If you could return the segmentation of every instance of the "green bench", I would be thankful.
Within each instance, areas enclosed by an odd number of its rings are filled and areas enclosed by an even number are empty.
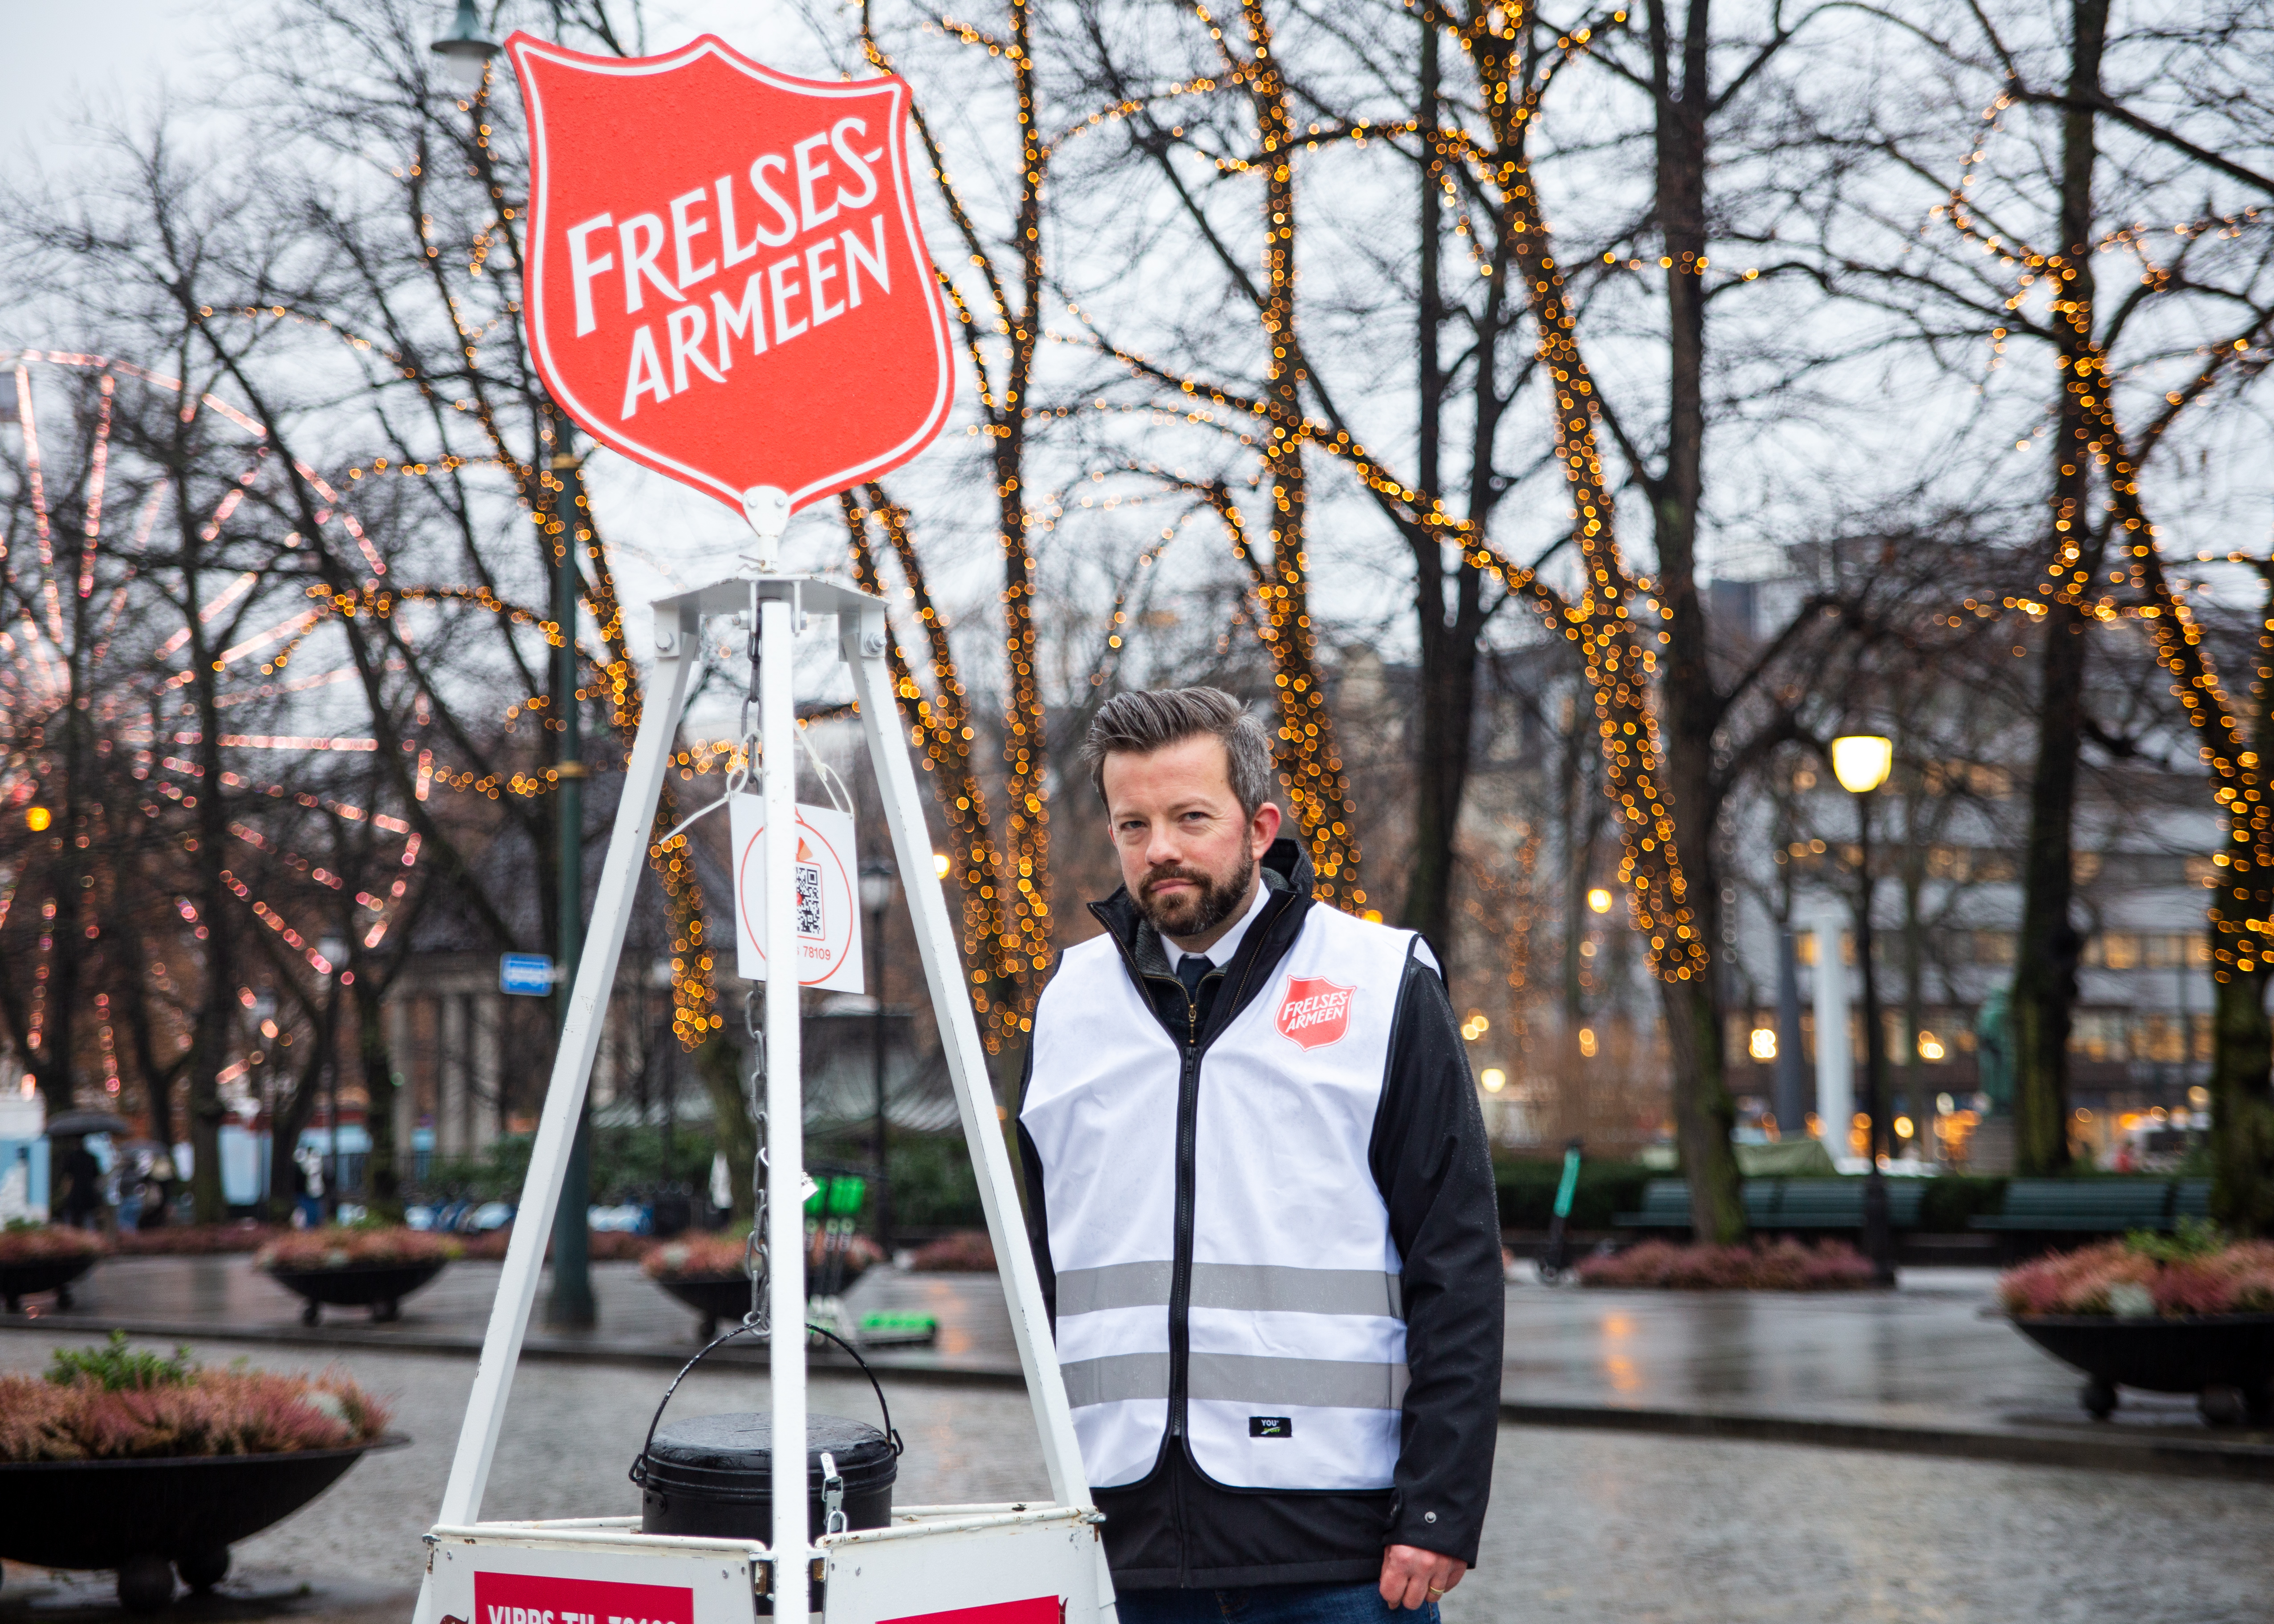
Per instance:
[[[1781,1196],[1773,1221],[1760,1227],[1781,1229],[1862,1229],[1864,1223],[1864,1201],[1867,1180],[1862,1177],[1782,1180]],[[1901,1229],[1916,1228],[1925,1191],[1925,1180],[1908,1177],[1881,1179],[1886,1192],[1891,1228]]]
[[[1757,1231],[1862,1230],[1866,1179],[1860,1177],[1745,1179],[1740,1188],[1749,1226]],[[1676,1177],[1649,1180],[1639,1211],[1615,1215],[1614,1224],[1629,1229],[1687,1229],[1691,1226],[1687,1181]],[[1887,1192],[1891,1229],[1916,1229],[1924,1193],[1924,1180],[1890,1177],[1883,1181]]]
[[[1687,1181],[1683,1179],[1653,1178],[1645,1184],[1641,1211],[1614,1215],[1616,1227],[1645,1229],[1687,1229],[1690,1222]]]
[[[2120,1234],[2134,1230],[2170,1230],[2181,1214],[2175,1207],[2180,1181],[2122,1178],[2077,1178],[2074,1179],[2014,1179],[2007,1185],[2000,1213],[1971,1218],[1970,1226],[1978,1230],[2044,1234]],[[2207,1212],[2207,1185],[2202,1196]]]
[[[2187,1179],[2177,1183],[2172,1216],[2175,1222],[2187,1218],[2207,1222],[2210,1217],[2211,1181],[2207,1179]]]

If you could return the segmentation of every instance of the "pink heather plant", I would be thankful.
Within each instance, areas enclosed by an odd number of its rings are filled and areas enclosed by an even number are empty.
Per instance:
[[[95,1257],[107,1253],[111,1248],[100,1234],[63,1226],[15,1222],[0,1228],[0,1266]]]
[[[342,1447],[370,1441],[383,1432],[391,1408],[335,1370],[314,1379],[251,1370],[199,1370],[184,1383],[117,1391],[87,1377],[62,1386],[37,1376],[0,1376],[0,1462],[257,1455]]]
[[[263,1271],[289,1273],[409,1265],[457,1259],[464,1254],[464,1246],[448,1237],[399,1227],[336,1227],[288,1233],[265,1244],[254,1259],[254,1266]]]
[[[995,1272],[998,1264],[989,1235],[985,1230],[954,1231],[915,1249],[910,1266],[915,1272]]]
[[[642,1259],[643,1271],[658,1280],[746,1274],[747,1235],[689,1233],[653,1246]],[[882,1251],[870,1237],[855,1234],[839,1243],[847,1280],[853,1279],[883,1259]],[[824,1259],[822,1237],[817,1233],[808,1236],[808,1267],[818,1269]]]
[[[642,1261],[643,1270],[652,1279],[698,1276],[715,1276],[746,1273],[747,1234],[687,1234],[667,1241],[650,1251]]]
[[[1787,1238],[1765,1244],[1743,1245],[1679,1244],[1664,1241],[1645,1241],[1611,1256],[1586,1258],[1577,1267],[1583,1286],[1698,1289],[1813,1291],[1863,1289],[1874,1284],[1872,1264],[1846,1243],[1828,1241],[1811,1246]]]
[[[2192,1253],[2167,1243],[2151,1247],[2136,1239],[2114,1240],[2040,1258],[2007,1272],[1999,1282],[1999,1301],[2010,1314],[2025,1317],[2049,1315],[2113,1315],[2111,1288],[2128,1284],[2144,1289],[2157,1316],[2171,1318],[2274,1312],[2274,1241],[2237,1241]]]

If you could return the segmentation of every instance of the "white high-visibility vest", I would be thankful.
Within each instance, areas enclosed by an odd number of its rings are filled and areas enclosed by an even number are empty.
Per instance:
[[[1166,1032],[1109,936],[1069,949],[1037,1006],[1029,1084],[1020,1118],[1042,1162],[1050,1252],[1056,1272],[1057,1344],[1088,1477],[1094,1488],[1133,1484],[1151,1471],[1172,1419],[1171,1393],[1184,1376],[1185,1421],[1194,1463],[1220,1484],[1263,1489],[1368,1490],[1391,1486],[1406,1373],[1398,1255],[1367,1156],[1406,966],[1420,939],[1315,905],[1309,909],[1294,945],[1200,1059],[1193,1116],[1187,1369],[1173,1370],[1171,1326],[1177,1294],[1178,1112],[1186,1047]],[[1219,1004],[1238,994],[1228,973]]]

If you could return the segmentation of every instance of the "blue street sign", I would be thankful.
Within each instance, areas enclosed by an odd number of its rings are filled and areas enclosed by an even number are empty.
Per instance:
[[[501,955],[500,966],[500,988],[506,994],[540,996],[550,996],[553,985],[553,964],[549,956],[540,954],[508,953]]]

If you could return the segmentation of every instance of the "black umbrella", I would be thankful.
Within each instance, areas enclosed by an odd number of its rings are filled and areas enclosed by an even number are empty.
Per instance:
[[[97,1133],[123,1135],[132,1132],[132,1124],[115,1115],[94,1110],[72,1110],[48,1118],[45,1132],[49,1138],[76,1137]]]

